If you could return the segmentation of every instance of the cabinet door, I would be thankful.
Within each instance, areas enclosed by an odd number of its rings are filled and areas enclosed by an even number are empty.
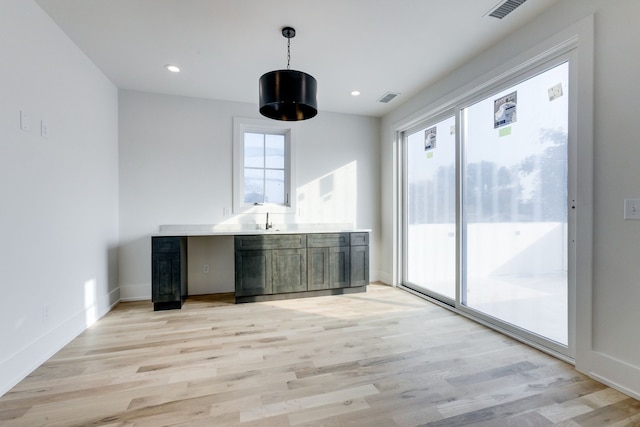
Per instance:
[[[154,310],[179,309],[186,298],[187,294],[187,273],[186,252],[187,246],[185,237],[152,237],[152,260],[151,264],[152,274],[152,301],[154,304]]]
[[[350,284],[351,287],[367,286],[369,282],[369,246],[352,246],[350,249],[350,263],[351,267],[350,276],[351,279]]]
[[[343,246],[339,247],[334,247],[328,248],[329,252],[329,288],[336,288],[349,287],[350,283],[350,248],[347,246]]]
[[[314,247],[308,249],[308,290],[321,290],[328,289],[330,285],[329,272],[329,248]]]
[[[180,252],[175,253],[169,252],[152,253],[152,301],[155,303],[181,301],[181,279]]]
[[[276,249],[272,250],[273,264],[273,293],[282,293],[307,291],[307,251],[305,247],[301,249]]]
[[[272,283],[272,250],[242,250],[240,251],[235,251],[235,291],[237,296],[248,296],[270,294],[273,292]]]

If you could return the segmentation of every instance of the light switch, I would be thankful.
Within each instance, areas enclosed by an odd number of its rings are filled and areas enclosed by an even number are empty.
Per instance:
[[[20,129],[24,131],[29,131],[30,129],[29,117],[27,113],[24,111],[20,111]]]
[[[640,199],[624,199],[624,219],[629,220],[640,220]]]
[[[48,138],[49,132],[47,123],[43,120],[41,122],[41,136],[44,138]]]

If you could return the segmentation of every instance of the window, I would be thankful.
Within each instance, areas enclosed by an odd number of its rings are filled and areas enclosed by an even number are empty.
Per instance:
[[[243,204],[261,205],[267,203],[273,203],[283,205],[288,202],[288,195],[285,188],[285,134],[255,133],[245,132],[244,137],[244,189]]]
[[[295,175],[293,171],[293,142],[294,132],[289,124],[262,120],[235,118],[234,123],[234,212],[239,213],[251,211],[256,212],[267,211],[277,213],[294,213],[294,198],[292,192]]]

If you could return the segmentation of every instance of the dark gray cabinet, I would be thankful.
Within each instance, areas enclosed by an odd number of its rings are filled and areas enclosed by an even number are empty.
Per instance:
[[[302,292],[307,290],[307,270],[306,235],[252,235],[248,236],[235,236],[235,287],[236,297],[241,297],[279,293]]]
[[[307,251],[305,247],[298,249],[276,249],[272,250],[273,282],[273,293],[281,293],[300,292],[307,291]]]
[[[187,265],[186,261],[187,253],[186,237],[152,237],[152,301],[154,305],[154,311],[161,310],[181,308],[182,305],[187,295]]]
[[[369,234],[365,232],[341,233],[280,234],[236,235],[234,239],[235,263],[235,290],[236,302],[245,302],[298,297],[364,292],[369,281]],[[155,310],[180,309],[187,296],[187,236],[152,236],[152,300]]]
[[[309,234],[308,239],[309,290],[335,289],[349,286],[350,278],[350,266],[349,233],[328,233],[326,234]]]
[[[353,287],[366,286],[369,282],[369,233],[350,233],[350,240],[351,244],[350,249],[350,286]]]
[[[308,290],[320,290],[329,288],[329,249],[324,247],[314,248],[307,248],[308,266]]]
[[[369,282],[369,246],[354,246],[350,248],[351,267],[350,276],[350,287],[366,286]]]
[[[349,247],[333,247],[329,248],[329,276],[330,280],[329,289],[348,287],[350,286],[350,272],[351,268]]]
[[[242,250],[240,251],[235,251],[235,292],[237,296],[271,294],[273,289],[272,272],[272,250]]]
[[[365,232],[351,233],[323,233],[284,235],[252,235],[235,237],[235,254],[236,302],[245,302],[306,296],[356,292],[365,292],[369,279],[369,234]]]

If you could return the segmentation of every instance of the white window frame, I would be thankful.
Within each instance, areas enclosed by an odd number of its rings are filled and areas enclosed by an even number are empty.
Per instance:
[[[251,213],[268,213],[294,214],[296,210],[296,163],[296,130],[290,123],[267,120],[235,117],[233,121],[234,130],[233,137],[233,210],[234,214]],[[244,135],[247,133],[276,134],[285,135],[285,204],[267,203],[257,205],[244,202]]]

